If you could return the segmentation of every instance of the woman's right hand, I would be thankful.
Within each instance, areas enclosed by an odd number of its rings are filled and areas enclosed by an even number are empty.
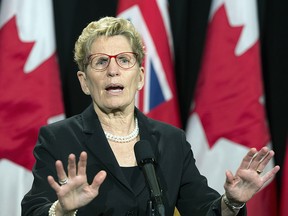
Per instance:
[[[80,155],[78,163],[76,167],[76,160],[74,154],[70,154],[68,158],[68,174],[66,174],[61,161],[57,160],[55,164],[58,177],[59,183],[55,181],[55,180],[52,176],[48,176],[48,181],[50,185],[55,191],[58,197],[59,202],[56,207],[56,214],[61,215],[66,214],[88,204],[90,202],[97,196],[99,192],[99,188],[105,179],[107,175],[105,171],[101,171],[95,176],[91,185],[88,184],[87,179],[86,171],[87,159],[87,153],[83,151]],[[62,181],[65,184],[60,185]]]

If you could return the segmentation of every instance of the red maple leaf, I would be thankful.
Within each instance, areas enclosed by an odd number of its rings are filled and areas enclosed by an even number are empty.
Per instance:
[[[260,99],[263,95],[260,61],[259,42],[257,42],[244,53],[239,56],[235,56],[235,47],[238,41],[243,27],[230,27],[224,6],[222,6],[215,14],[208,28],[206,46],[204,52],[203,61],[195,94],[195,112],[197,112],[200,118],[206,134],[210,147],[220,138],[225,138],[248,147],[255,147],[259,148],[267,144],[269,140],[269,134],[265,119],[264,105],[260,103]]]
[[[60,87],[59,71],[57,65],[55,54],[46,60],[32,72],[28,73],[24,73],[24,67],[31,50],[34,46],[34,42],[23,42],[19,39],[15,16],[0,29],[0,38],[1,52],[0,59],[1,77],[0,82],[1,90],[0,105],[1,109],[0,116],[0,159],[5,158],[23,166],[30,170],[35,162],[32,152],[36,143],[38,131],[40,127],[47,124],[48,118],[63,113],[63,108]]]

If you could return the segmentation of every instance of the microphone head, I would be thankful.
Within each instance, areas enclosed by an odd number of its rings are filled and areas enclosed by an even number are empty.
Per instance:
[[[154,153],[152,149],[151,144],[146,140],[141,140],[137,142],[134,147],[135,156],[137,161],[138,166],[140,166],[140,167],[148,163],[155,163],[155,158]]]

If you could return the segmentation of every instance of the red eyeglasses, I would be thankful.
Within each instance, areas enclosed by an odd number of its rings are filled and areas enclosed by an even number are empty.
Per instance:
[[[95,70],[100,71],[104,71],[109,65],[111,61],[111,58],[115,58],[117,65],[123,69],[129,69],[133,67],[136,64],[137,60],[137,53],[131,52],[123,52],[116,55],[110,55],[102,53],[98,53],[92,54],[88,56],[89,65]]]

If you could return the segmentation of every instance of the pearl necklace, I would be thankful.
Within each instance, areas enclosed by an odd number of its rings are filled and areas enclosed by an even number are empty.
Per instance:
[[[125,143],[129,142],[133,140],[138,136],[139,132],[138,121],[136,117],[135,122],[135,128],[129,135],[125,136],[120,136],[114,135],[110,133],[104,131],[105,134],[107,139],[111,141],[121,143]]]

